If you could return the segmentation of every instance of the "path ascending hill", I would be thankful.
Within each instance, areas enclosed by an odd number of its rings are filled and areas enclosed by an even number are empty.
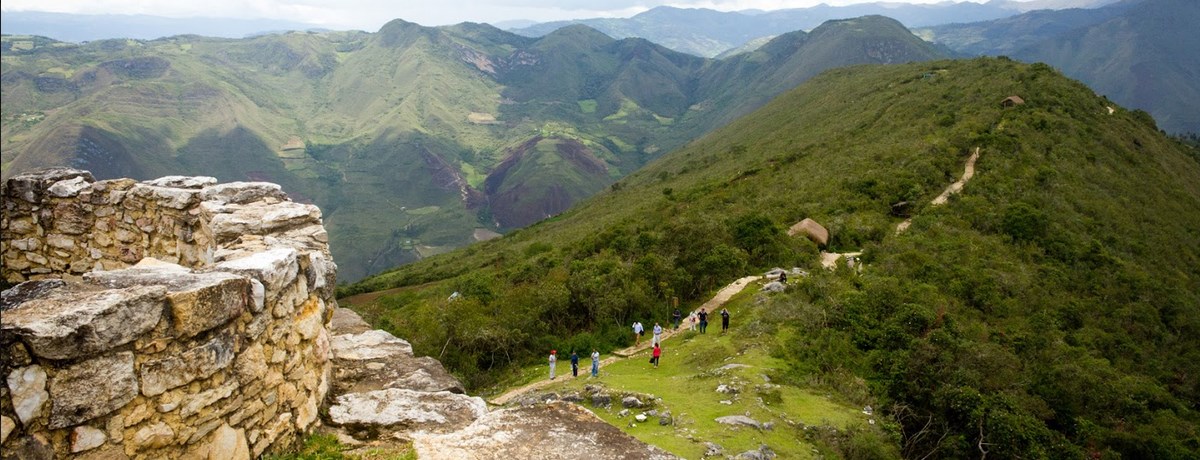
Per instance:
[[[980,154],[980,148],[977,146],[972,155],[968,158],[964,168],[964,172],[959,180],[951,184],[938,196],[933,199],[930,203],[931,206],[939,206],[947,203],[950,195],[960,192],[968,181],[974,176],[976,162]],[[862,252],[836,253],[831,253],[821,252],[821,265],[829,270],[836,266],[838,260],[844,257],[858,257]],[[896,235],[902,233],[908,229],[912,222],[911,217],[897,224],[895,231]]]
[[[718,291],[714,297],[693,311],[698,313],[702,308],[709,312],[714,312],[735,295],[743,290],[749,283],[759,280],[762,276],[748,276],[737,280]],[[488,401],[492,405],[503,405],[517,397],[530,391],[543,388],[559,381],[557,380],[541,379],[511,390]],[[601,369],[621,359],[625,359],[652,346],[652,339],[647,338],[640,344],[613,352],[613,356],[603,359],[600,364]],[[580,368],[580,376],[574,378],[584,378],[590,375],[590,357],[581,357]],[[665,327],[662,336],[663,341],[686,329],[682,324],[678,330]],[[563,375],[559,378],[570,379],[569,368],[569,362],[565,362]]]

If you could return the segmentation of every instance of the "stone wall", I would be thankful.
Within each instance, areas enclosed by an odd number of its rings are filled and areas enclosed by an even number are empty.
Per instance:
[[[17,176],[3,184],[3,211],[0,228],[4,281],[15,286],[4,291],[0,303],[0,451],[4,458],[249,458],[291,446],[299,435],[318,424],[318,409],[330,385],[331,359],[328,328],[334,308],[335,269],[317,207],[291,202],[277,185],[265,183],[217,184],[212,177],[170,177],[144,182],[125,180],[96,181],[85,171],[58,169]]]

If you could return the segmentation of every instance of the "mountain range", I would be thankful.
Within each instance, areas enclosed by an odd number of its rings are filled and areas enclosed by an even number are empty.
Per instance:
[[[1046,62],[1087,84],[1098,92],[1124,105],[1145,110],[1154,116],[1162,129],[1172,133],[1200,132],[1200,51],[1200,35],[1193,32],[1191,25],[1200,20],[1200,2],[1184,0],[1127,0],[1101,8],[1030,12],[1018,16],[979,23],[942,25],[916,31],[922,37],[962,53],[974,55],[1006,55],[1028,62]]]
[[[826,21],[873,15],[882,15],[895,19],[910,28],[952,23],[973,22],[1009,17],[1033,9],[1052,9],[1096,7],[1111,3],[1118,0],[1079,0],[1019,2],[994,0],[986,3],[964,2],[944,2],[928,4],[888,3],[863,3],[841,6],[823,4],[806,8],[793,8],[767,11],[751,10],[726,12],[700,8],[657,7],[628,18],[597,18],[546,22],[510,29],[518,34],[535,37],[544,35],[567,25],[585,24],[615,38],[637,37],[644,38],[677,51],[708,57],[715,57],[753,41],[797,30],[810,30]]]
[[[99,178],[147,178],[173,174],[212,175],[223,181],[264,180],[280,183],[295,198],[321,205],[343,279],[350,280],[516,228],[556,214],[662,154],[753,109],[825,69],[857,63],[899,63],[945,56],[895,21],[880,16],[829,22],[809,32],[786,33],[753,52],[718,61],[672,51],[643,39],[616,40],[585,26],[566,27],[539,38],[524,37],[485,25],[468,23],[432,29],[395,19],[376,32],[296,32],[237,39],[179,36],[155,40],[101,40],[78,45],[37,37],[3,36],[3,176],[56,164],[90,169]]]

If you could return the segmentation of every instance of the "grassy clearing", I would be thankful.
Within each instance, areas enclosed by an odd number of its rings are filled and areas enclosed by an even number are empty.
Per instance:
[[[722,335],[718,318],[705,334],[688,332],[665,341],[660,366],[656,370],[649,362],[650,351],[646,351],[604,367],[598,380],[588,379],[567,380],[542,390],[562,393],[581,390],[585,385],[599,383],[612,390],[613,394],[632,393],[648,394],[662,399],[656,409],[670,411],[675,421],[674,425],[660,426],[657,417],[651,417],[644,423],[636,423],[633,418],[641,409],[622,417],[619,398],[614,398],[613,408],[592,408],[601,418],[643,441],[660,447],[685,458],[701,458],[706,450],[705,441],[721,445],[726,454],[734,455],[766,445],[783,458],[813,458],[821,451],[818,446],[806,440],[805,431],[815,426],[830,427],[839,430],[868,427],[868,417],[851,405],[840,402],[824,390],[781,384],[778,375],[786,371],[786,362],[771,356],[776,336],[756,335],[744,326],[758,318],[758,308],[753,306],[758,286],[752,285],[727,304],[733,318],[730,332]],[[716,422],[717,417],[743,415],[762,423],[772,423],[772,429],[761,430],[750,427],[731,427]],[[521,374],[520,385],[546,376],[546,365],[527,367]],[[737,388],[735,395],[717,392],[720,385]],[[569,364],[560,369],[569,373]]]

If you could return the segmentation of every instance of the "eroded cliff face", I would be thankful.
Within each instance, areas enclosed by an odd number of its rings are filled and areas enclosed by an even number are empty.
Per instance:
[[[0,304],[0,417],[4,458],[249,458],[293,445],[298,436],[317,425],[318,410],[329,388],[332,365],[328,328],[335,305],[336,267],[330,257],[319,209],[290,201],[277,185],[264,183],[217,184],[214,178],[174,176],[140,183],[130,180],[95,181],[87,171],[57,169],[17,176],[4,184],[0,240],[4,281],[18,284],[4,292]]]

